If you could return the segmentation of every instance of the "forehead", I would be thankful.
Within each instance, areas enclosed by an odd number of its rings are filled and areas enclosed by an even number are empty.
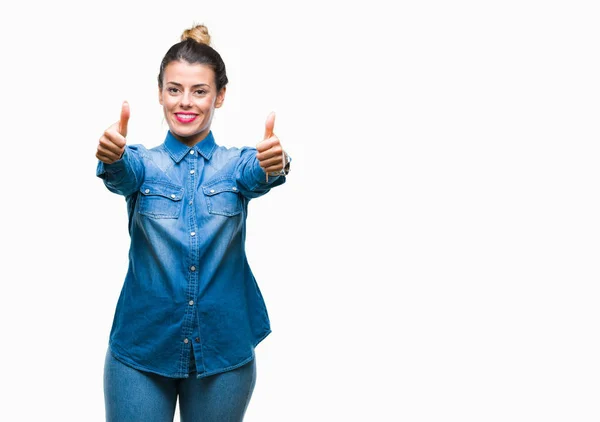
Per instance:
[[[197,63],[191,64],[185,61],[174,61],[165,66],[164,77],[164,83],[174,82],[185,86],[187,85],[191,86],[199,84],[203,84],[214,85],[214,72],[209,66]]]

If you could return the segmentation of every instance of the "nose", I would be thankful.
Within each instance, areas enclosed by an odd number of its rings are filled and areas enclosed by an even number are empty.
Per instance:
[[[192,105],[191,98],[191,93],[187,92],[184,92],[181,98],[180,105],[185,108],[187,108],[191,106]]]

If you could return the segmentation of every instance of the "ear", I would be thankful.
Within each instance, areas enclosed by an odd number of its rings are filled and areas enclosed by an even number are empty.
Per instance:
[[[215,103],[215,108],[220,108],[222,105],[223,104],[226,91],[226,87],[223,87],[217,96]]]
[[[162,94],[162,90],[160,86],[158,88],[158,97],[160,105],[163,105]]]

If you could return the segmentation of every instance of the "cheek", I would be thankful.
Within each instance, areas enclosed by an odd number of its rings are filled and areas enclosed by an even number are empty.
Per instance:
[[[165,109],[170,108],[172,107],[173,99],[167,96],[163,96],[162,99],[162,104]]]
[[[206,98],[202,103],[201,107],[206,113],[210,113],[215,107],[215,99],[213,98]]]
[[[159,94],[159,102],[163,107],[167,105],[169,102],[170,98],[167,91],[160,91]]]

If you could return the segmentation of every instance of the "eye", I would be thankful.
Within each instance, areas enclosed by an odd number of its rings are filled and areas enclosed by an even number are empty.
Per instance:
[[[202,89],[198,89],[200,90],[196,90],[195,93],[198,95],[204,95],[206,94],[206,90]]]
[[[179,90],[177,88],[173,87],[168,87],[167,90],[170,94],[174,94],[178,92]]]

